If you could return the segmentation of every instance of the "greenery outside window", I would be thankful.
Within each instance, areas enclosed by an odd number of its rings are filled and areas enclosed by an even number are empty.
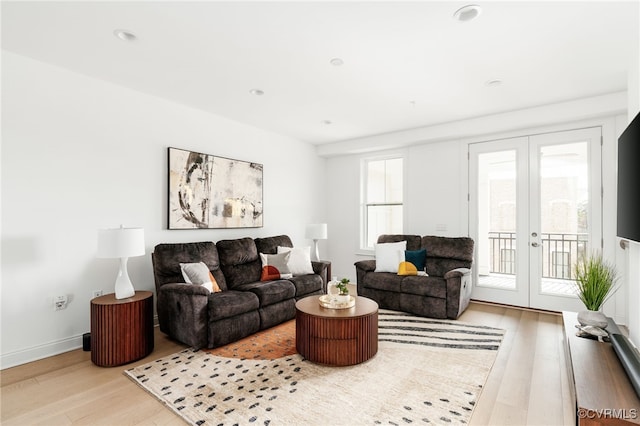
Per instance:
[[[403,232],[403,158],[393,157],[395,158],[375,159],[365,160],[363,169],[362,238],[362,249],[373,249],[379,235],[384,234],[398,234]]]

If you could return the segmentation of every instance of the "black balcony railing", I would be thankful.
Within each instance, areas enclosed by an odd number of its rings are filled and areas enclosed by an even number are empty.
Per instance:
[[[551,278],[573,280],[573,266],[576,262],[588,249],[588,233],[542,233],[540,240],[542,255],[542,277]],[[515,233],[505,232],[489,232],[490,273],[515,274],[517,262],[516,239]]]

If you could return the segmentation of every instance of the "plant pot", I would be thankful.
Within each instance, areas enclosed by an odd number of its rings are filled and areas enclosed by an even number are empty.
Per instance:
[[[340,303],[346,303],[350,301],[350,297],[349,294],[340,294],[335,296],[337,302]]]
[[[593,326],[598,327],[603,329],[607,327],[608,323],[606,316],[600,311],[584,310],[578,313],[577,318],[579,323],[583,326]]]

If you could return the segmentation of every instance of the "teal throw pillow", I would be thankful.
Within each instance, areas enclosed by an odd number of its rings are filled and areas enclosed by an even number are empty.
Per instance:
[[[412,263],[418,271],[424,271],[426,264],[426,249],[422,249],[420,250],[411,250],[413,251],[407,250],[405,252],[405,261]]]

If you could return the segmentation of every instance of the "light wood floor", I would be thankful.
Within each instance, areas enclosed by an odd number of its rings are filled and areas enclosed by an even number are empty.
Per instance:
[[[35,362],[0,371],[1,394],[0,419],[1,425],[182,425],[182,420],[122,374],[123,370],[176,352],[187,347],[169,339],[156,329],[155,350],[147,358],[123,367],[103,368],[92,365],[90,353],[77,350]],[[567,373],[564,356],[562,319],[560,315],[478,303],[473,303],[459,320],[502,328],[508,330],[471,421],[471,425],[573,425],[575,413],[570,404]]]

